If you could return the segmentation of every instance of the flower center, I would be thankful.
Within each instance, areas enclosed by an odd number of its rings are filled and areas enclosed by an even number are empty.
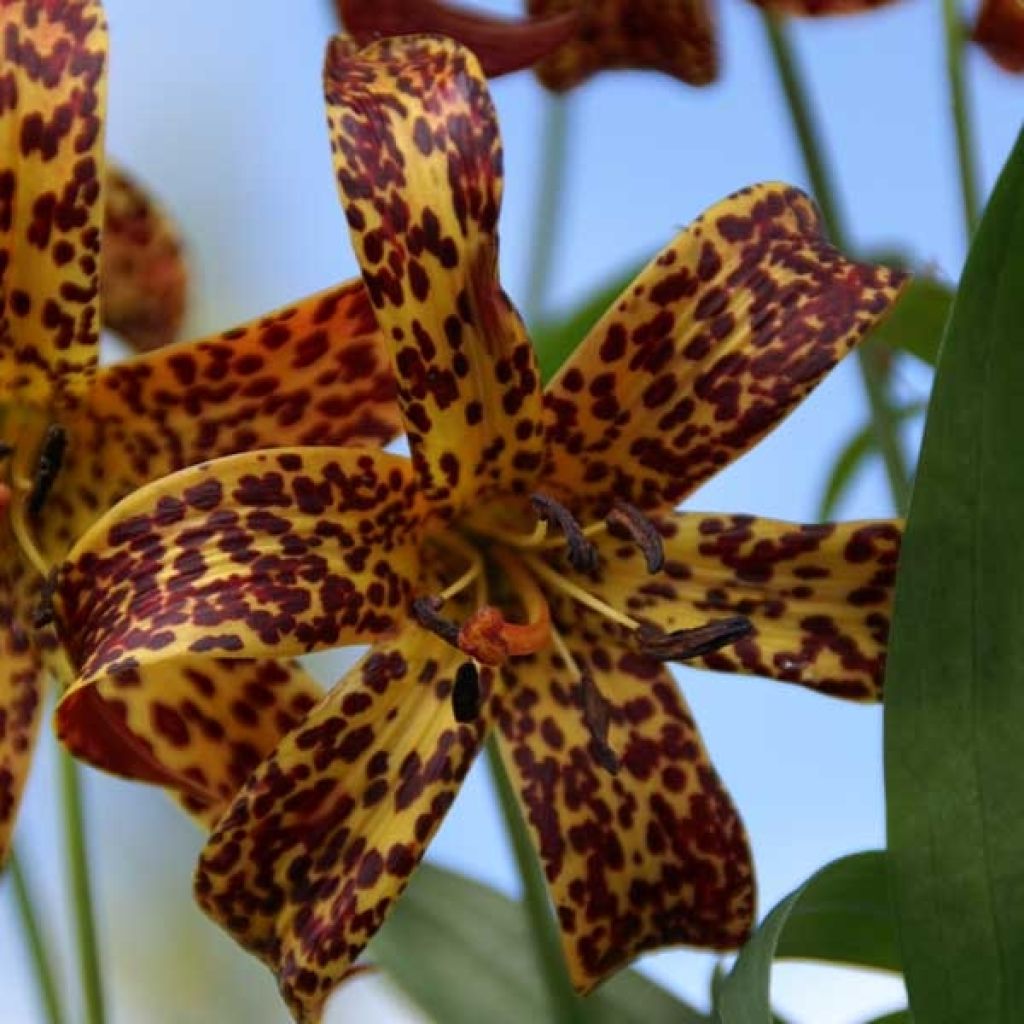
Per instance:
[[[453,707],[457,721],[472,721],[480,707],[478,665],[499,666],[510,658],[531,655],[553,646],[577,687],[581,713],[594,742],[594,756],[609,772],[617,771],[618,761],[607,741],[611,709],[591,676],[579,666],[552,620],[547,593],[569,599],[627,630],[638,652],[660,660],[685,660],[709,654],[746,636],[753,628],[747,619],[738,616],[712,621],[698,627],[669,632],[637,620],[600,599],[586,587],[586,580],[600,571],[600,554],[593,538],[610,529],[620,531],[640,548],[649,573],[659,573],[665,562],[661,536],[655,524],[632,505],[617,501],[605,519],[582,526],[569,510],[547,494],[532,494],[528,503],[536,522],[532,532],[508,526],[516,506],[495,504],[468,516],[464,523],[432,538],[452,579],[438,594],[416,597],[411,610],[417,622],[462,652],[469,659],[458,671],[453,689]],[[460,622],[443,614],[445,605],[457,598],[470,598],[476,608]],[[549,556],[561,547],[573,575],[560,570]]]

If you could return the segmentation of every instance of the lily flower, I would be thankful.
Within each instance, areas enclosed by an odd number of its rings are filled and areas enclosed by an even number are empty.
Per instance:
[[[541,84],[558,93],[577,86],[599,71],[617,69],[645,69],[663,72],[695,87],[709,84],[718,78],[719,62],[713,0],[526,0],[529,19],[513,22],[437,0],[335,0],[345,30],[362,44],[384,37],[427,32],[449,35],[476,52],[489,78],[534,65]],[[874,9],[893,0],[750,0],[757,6],[784,14],[810,17],[853,14]],[[1016,0],[993,0],[994,4],[1013,6]]]
[[[975,42],[982,46],[991,58],[1005,70],[1018,74],[1024,72],[1024,6],[1017,0],[982,0],[972,37]]]
[[[393,380],[364,287],[358,282],[319,295],[224,335],[101,369],[97,364],[101,297],[117,292],[112,321],[137,343],[140,325],[168,333],[167,305],[152,285],[174,276],[174,256],[166,246],[157,248],[160,273],[124,273],[147,266],[147,236],[124,227],[127,209],[107,200],[110,181],[123,193],[126,179],[104,168],[107,30],[99,0],[10,0],[0,5],[4,60],[0,80],[0,474],[0,862],[6,853],[33,750],[47,677],[68,673],[49,618],[53,573],[75,539],[117,500],[149,480],[211,456],[280,443],[384,443],[399,429]],[[241,722],[209,728],[206,745],[225,754],[207,788],[230,796],[279,735],[315,702],[320,689],[294,665],[207,664],[199,675],[164,680],[164,684],[197,690],[195,708],[218,710],[216,686],[260,689],[261,699]],[[116,237],[113,286],[102,283],[104,219]],[[132,221],[168,238],[165,218],[152,208]],[[153,313],[143,322],[124,313],[143,307]],[[140,766],[148,765],[145,749],[135,752]],[[145,201],[132,185],[135,202]]]
[[[754,877],[745,831],[666,664],[674,660],[766,675],[855,700],[879,699],[899,527],[892,522],[805,526],[729,514],[674,511],[676,505],[775,427],[891,308],[903,281],[899,273],[849,261],[826,241],[814,204],[797,189],[774,183],[747,188],[708,210],[651,261],[545,390],[524,324],[499,284],[497,227],[502,191],[502,141],[486,82],[475,56],[452,40],[429,36],[384,40],[357,52],[339,38],[328,49],[324,88],[339,197],[379,327],[390,349],[411,456],[347,447],[288,447],[212,460],[141,488],[104,516],[74,546],[59,578],[57,607],[80,677],[57,711],[72,751],[128,775],[140,746],[169,774],[189,763],[201,777],[206,726],[183,693],[161,689],[169,671],[202,658],[278,658],[348,644],[372,644],[369,653],[256,767],[213,830],[199,864],[195,891],[202,908],[272,969],[297,1020],[311,1021],[387,915],[439,825],[486,734],[494,727],[549,882],[573,982],[583,993],[643,951],[678,942],[726,950],[742,943],[754,917]],[[259,709],[258,696],[239,690],[231,713]],[[102,761],[88,738],[104,736]]]

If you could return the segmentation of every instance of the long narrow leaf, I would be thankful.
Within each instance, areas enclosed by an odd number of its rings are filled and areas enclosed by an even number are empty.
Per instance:
[[[1024,377],[1024,134],[1001,175],[970,252],[942,348],[902,556],[889,659],[886,706],[886,785],[892,884],[911,1008],[916,1020],[935,1024],[969,1021],[1016,1024],[1024,1019],[1024,747]]]
[[[374,958],[419,1007],[441,1024],[539,1024],[550,1019],[550,1012],[536,970],[525,917],[521,905],[487,886],[431,864],[423,864],[371,949]],[[583,1019],[594,1024],[708,1024],[707,1017],[633,970],[622,972],[582,1004]]]
[[[729,974],[717,985],[715,1024],[767,1024],[771,1021],[770,988],[772,965],[776,957],[799,958],[899,971],[900,964],[889,897],[885,855],[879,851],[849,856],[828,864],[774,907],[742,950]]]

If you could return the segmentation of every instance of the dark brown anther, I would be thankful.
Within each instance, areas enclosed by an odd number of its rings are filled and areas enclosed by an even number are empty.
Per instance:
[[[481,705],[481,695],[479,673],[475,664],[471,660],[461,664],[456,672],[452,692],[452,702],[453,712],[456,722],[463,724],[473,723],[479,716]]]
[[[14,450],[14,446],[7,442],[0,441],[0,459],[6,458],[13,454]]]
[[[25,503],[30,520],[38,520],[62,464],[67,446],[67,434],[63,427],[52,423],[47,429],[42,444],[35,471],[32,488]]]
[[[619,771],[619,762],[607,739],[609,730],[611,707],[609,702],[600,691],[592,677],[587,673],[582,673],[580,683],[584,723],[590,733],[595,749],[595,759],[608,772],[613,775]]]
[[[580,572],[587,573],[595,571],[598,565],[598,550],[584,535],[581,526],[566,508],[549,496],[538,493],[530,496],[531,505],[540,520],[558,526],[566,539],[568,560],[573,569]]]
[[[606,522],[619,526],[626,530],[643,553],[649,573],[657,573],[664,567],[665,558],[661,535],[654,523],[632,504],[616,499],[612,509],[606,518]]]
[[[33,616],[32,624],[35,629],[42,629],[53,623],[55,618],[54,601],[58,580],[58,574],[57,569],[53,567],[42,583]]]
[[[742,616],[735,616],[711,622],[699,627],[677,630],[667,633],[653,625],[643,624],[636,631],[635,635],[642,653],[664,661],[672,660],[684,661],[710,654],[751,634],[754,627],[748,619]]]
[[[435,634],[455,648],[459,648],[459,634],[460,628],[458,624],[439,615],[439,610],[443,605],[443,601],[439,597],[423,596],[414,599],[411,606],[412,614],[419,625]]]

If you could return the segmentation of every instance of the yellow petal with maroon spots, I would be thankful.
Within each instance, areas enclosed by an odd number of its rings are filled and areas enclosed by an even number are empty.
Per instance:
[[[148,351],[173,342],[177,337],[185,313],[188,279],[184,250],[177,228],[160,204],[135,180],[118,167],[107,170],[107,189],[102,251],[101,297],[103,323],[139,351]]]
[[[322,696],[321,687],[295,663],[270,659],[230,661],[196,657],[133,672],[124,672],[71,688],[59,703],[56,714],[57,736],[74,756],[98,768],[124,778],[164,786],[179,795],[185,807],[212,827],[250,774],[290,729],[295,728]]]
[[[574,986],[583,993],[643,952],[678,943],[728,950],[742,944],[754,919],[754,883],[751,856],[742,822],[709,759],[687,705],[664,664],[629,651],[603,623],[560,606],[557,617],[565,641],[580,670],[587,672],[609,705],[608,744],[618,760],[618,773],[606,771],[585,722],[579,685],[555,651],[510,661],[505,669],[507,696],[498,711],[503,756],[539,852],[561,928],[564,948]]]
[[[79,392],[85,388],[95,365],[99,329],[98,294],[103,168],[103,119],[105,114],[107,31],[99,0],[9,0],[0,7],[3,60],[0,66],[0,141],[4,151],[0,164],[0,394],[17,395],[20,401],[45,404],[54,392]]]
[[[132,494],[91,527],[72,550],[59,578],[57,612],[70,655],[86,684],[194,654],[215,657],[289,656],[393,634],[404,623],[413,583],[418,578],[421,519],[409,460],[367,449],[294,448],[231,456],[172,474]]]
[[[1024,7],[1019,0],[982,0],[976,23],[972,35],[973,40],[984,48],[992,59],[1009,72],[1024,73]]]
[[[894,0],[752,0],[756,5],[769,10],[793,15],[810,17],[855,14],[871,11],[894,2]]]
[[[632,68],[661,71],[694,86],[707,85],[717,77],[718,65],[713,14],[709,0],[595,0],[581,4],[574,0],[528,0],[528,11],[537,17],[551,17],[577,8],[580,12],[579,26],[573,39],[537,64],[537,74],[543,85],[557,91],[568,90],[601,70]]]
[[[603,515],[616,497],[648,510],[673,506],[774,428],[892,307],[904,278],[894,271],[848,261],[824,239],[817,209],[802,192],[782,184],[762,184],[740,191],[708,210],[656,257],[595,326],[546,391],[551,486],[581,512],[586,506]]]
[[[9,849],[21,796],[28,774],[38,728],[43,697],[44,673],[40,653],[31,638],[32,608],[31,589],[27,570],[22,565],[12,538],[5,527],[0,540],[0,866],[4,861]]]
[[[202,909],[275,972],[283,995],[298,1021],[318,1022],[324,1001],[383,922],[445,814],[484,737],[485,718],[461,725],[454,720],[451,695],[455,675],[466,657],[415,625],[390,644],[377,646],[283,742],[256,771],[218,825],[200,859],[195,890]],[[483,669],[479,679],[485,700],[491,685],[491,670]]]
[[[578,25],[578,11],[568,10],[547,18],[512,21],[447,3],[442,0],[336,0],[335,4],[347,32],[362,46],[382,37],[430,33],[451,37],[475,53],[489,79],[530,66],[572,36]]]
[[[442,512],[451,514],[482,493],[498,489],[527,491],[540,465],[543,438],[540,384],[533,351],[521,320],[499,285],[497,226],[501,198],[502,152],[495,112],[479,64],[468,50],[440,37],[422,36],[385,40],[352,55],[340,40],[329,48],[325,71],[328,117],[339,190],[362,271],[382,332],[391,342],[399,396],[413,457],[427,495]]]
[[[596,540],[601,555],[599,569],[584,585],[590,592],[635,619],[651,622],[667,631],[698,626],[714,619],[743,614],[754,625],[753,634],[701,660],[706,667],[722,671],[749,673],[803,685],[824,693],[856,700],[880,700],[893,590],[903,524],[894,521],[853,522],[830,525],[801,525],[746,516],[675,513],[654,519],[664,541],[665,567],[652,575],[636,543],[607,534]]]
[[[318,293],[249,323],[201,341],[182,344],[101,369],[84,403],[62,415],[70,444],[40,526],[46,551],[59,561],[76,538],[108,507],[145,483],[190,465],[238,452],[289,445],[374,446],[386,444],[402,429],[389,357],[382,344],[362,282],[356,281]]]

